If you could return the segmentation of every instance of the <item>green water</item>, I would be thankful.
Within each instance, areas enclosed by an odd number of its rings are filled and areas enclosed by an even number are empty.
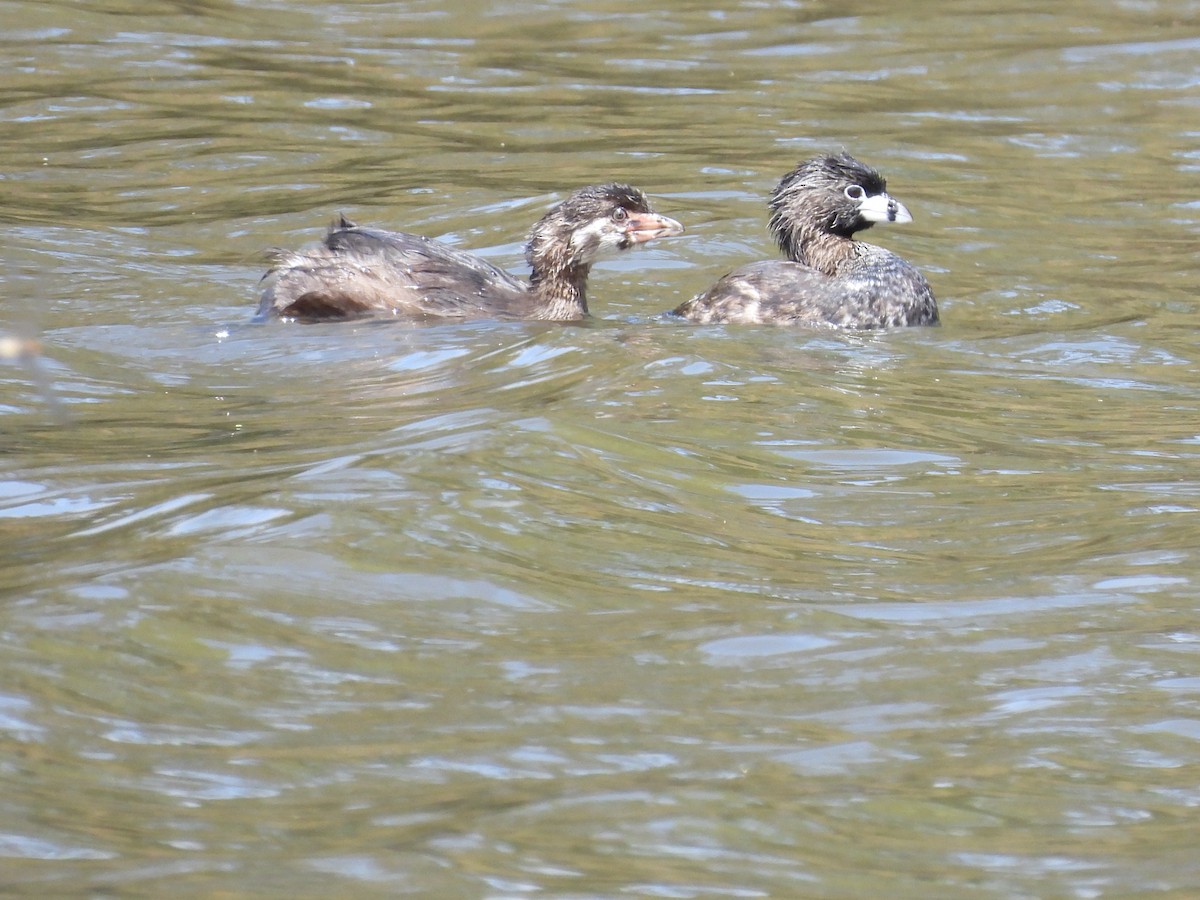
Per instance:
[[[40,359],[0,363],[0,893],[16,896],[252,896],[1000,898],[1194,896],[1200,889],[1194,825],[1200,798],[1200,385],[1196,334],[1199,9],[1195,3],[958,4],[476,4],[284,2],[16,2],[0,4],[0,217],[4,222],[2,330],[40,336]],[[635,182],[689,231],[593,272],[590,324],[250,326],[263,248],[312,240],[335,213],[445,239],[519,271],[527,226],[574,186],[613,179]],[[941,301],[943,328],[861,336],[682,325],[657,318],[732,267],[771,255],[764,197],[799,158],[842,146],[881,169],[916,221],[870,235],[925,270]]]

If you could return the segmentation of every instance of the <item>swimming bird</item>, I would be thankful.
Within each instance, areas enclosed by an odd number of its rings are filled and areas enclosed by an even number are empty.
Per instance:
[[[675,308],[674,314],[702,323],[788,324],[860,329],[939,324],[936,299],[925,277],[908,261],[881,247],[855,239],[854,235],[876,224],[904,224],[913,219],[905,206],[887,193],[885,179],[880,173],[844,152],[808,159],[782,178],[771,197],[769,229],[787,259],[751,263],[726,274],[709,289]]]
[[[479,257],[424,236],[362,227],[341,216],[333,223],[323,242],[299,251],[273,250],[271,267],[263,279],[257,320],[280,316],[308,321],[387,316],[419,320],[458,320],[474,318],[576,320],[587,317],[586,284],[592,264],[657,238],[681,234],[684,226],[673,219],[654,213],[643,191],[625,184],[610,183],[580,188],[546,213],[530,232],[525,254],[532,271],[528,281],[519,280]]]

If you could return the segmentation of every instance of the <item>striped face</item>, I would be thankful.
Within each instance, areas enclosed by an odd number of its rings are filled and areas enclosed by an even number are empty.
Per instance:
[[[569,244],[574,258],[582,264],[614,256],[639,244],[661,237],[676,235],[683,231],[683,226],[675,220],[657,214],[647,209],[639,210],[618,204],[606,214],[593,219],[572,231]]]
[[[642,192],[628,185],[608,184],[579,189],[547,214],[532,231],[526,257],[536,269],[538,257],[565,253],[565,263],[574,266],[585,266],[651,240],[682,233],[683,227],[679,222],[654,212]]]

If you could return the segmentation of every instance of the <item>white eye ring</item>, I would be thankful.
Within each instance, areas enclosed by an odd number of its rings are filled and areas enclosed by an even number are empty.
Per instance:
[[[852,200],[859,201],[865,198],[866,194],[865,190],[859,185],[850,185],[843,190],[846,197]]]
[[[629,215],[628,211],[622,207],[617,207],[612,214],[612,219],[617,222],[623,222],[627,220]]]

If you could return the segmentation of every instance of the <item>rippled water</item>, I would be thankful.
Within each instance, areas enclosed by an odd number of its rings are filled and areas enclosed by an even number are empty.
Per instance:
[[[1200,798],[1200,443],[1197,339],[1200,3],[942,4],[490,4],[276,2],[17,2],[0,5],[4,348],[26,356],[0,363],[0,740],[0,890],[15,895],[1078,897],[1193,896],[1200,888],[1194,829]],[[689,232],[594,272],[589,324],[250,326],[263,248],[309,241],[335,213],[437,236],[518,270],[527,226],[571,187],[616,177],[640,185]],[[741,262],[772,255],[763,198],[800,157],[843,146],[882,169],[917,221],[870,235],[925,269],[942,303],[943,328],[862,336],[677,324],[656,317]]]

